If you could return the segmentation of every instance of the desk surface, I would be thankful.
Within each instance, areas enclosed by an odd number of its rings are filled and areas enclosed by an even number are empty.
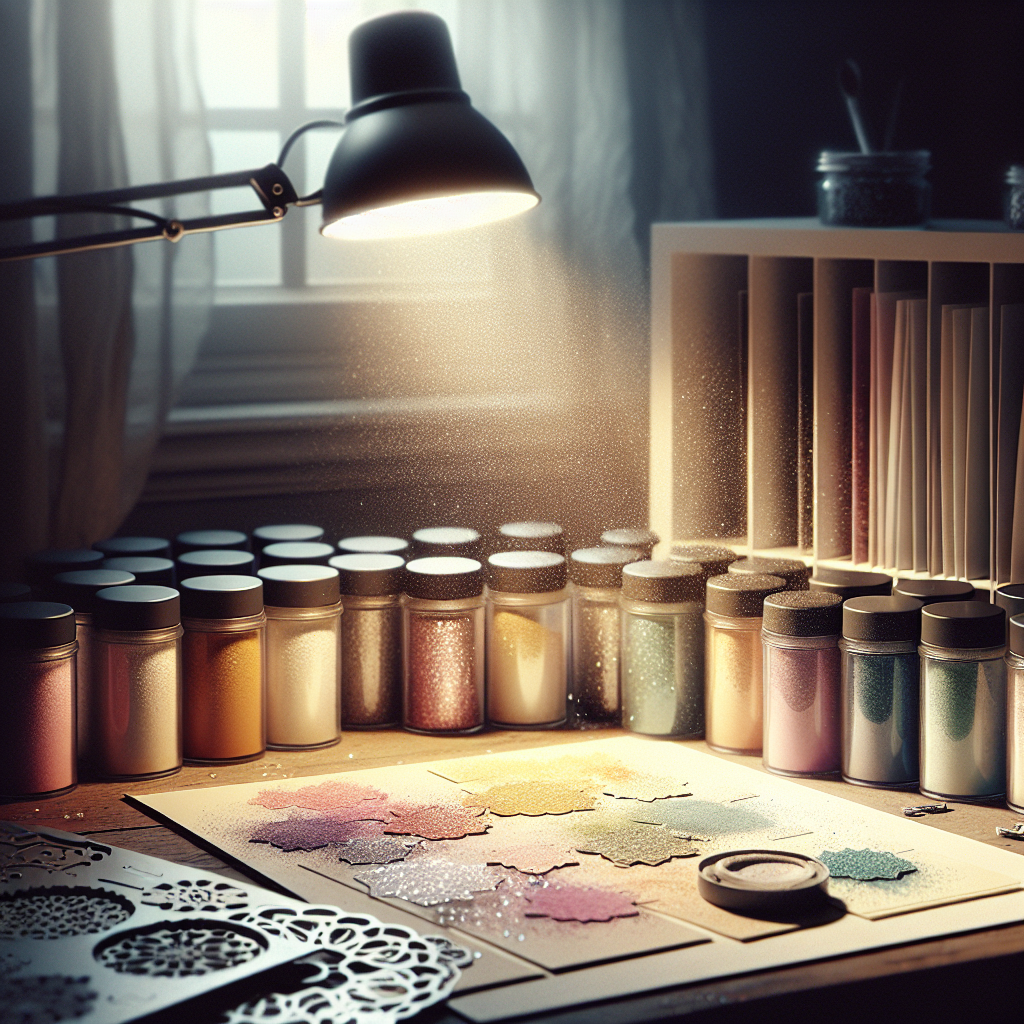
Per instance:
[[[690,986],[545,1016],[543,1020],[563,1024],[684,1019],[693,1023],[749,1020],[756,1013],[786,1014],[787,1024],[803,1021],[859,1019],[872,1012],[882,1020],[931,1020],[939,999],[944,1019],[959,1012],[973,1019],[999,1011],[1020,1015],[1016,999],[1024,973],[1024,922],[1016,925]],[[313,775],[574,742],[622,734],[621,730],[528,732],[492,731],[469,737],[430,737],[393,730],[374,732],[347,731],[340,745],[323,751],[274,752],[247,764],[211,767],[188,767],[170,778],[131,783],[82,782],[75,791],[60,798],[0,805],[0,819],[101,836],[106,843],[264,884],[263,880],[246,874],[125,802],[121,794],[156,792]],[[924,819],[928,825],[1024,855],[1024,842],[998,838],[995,829],[1021,818],[1004,807],[950,803],[953,812]],[[801,784],[900,816],[904,805],[929,802],[915,793],[870,789],[831,780],[805,780]],[[435,1022],[463,1020],[440,1007],[425,1016]],[[762,771],[758,757],[716,755]],[[684,741],[685,745],[708,751],[702,741]]]

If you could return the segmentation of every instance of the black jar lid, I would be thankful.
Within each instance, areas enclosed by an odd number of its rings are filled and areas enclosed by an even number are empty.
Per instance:
[[[53,602],[24,601],[0,604],[0,650],[25,650],[61,647],[71,643],[76,639],[76,627],[74,611],[69,604]]]
[[[728,572],[732,574],[751,575],[770,575],[782,578],[785,582],[787,590],[807,590],[810,573],[810,568],[799,559],[755,557],[740,558],[729,565]]]
[[[1003,646],[1006,641],[1005,611],[999,606],[969,600],[965,601],[935,602],[927,605],[922,609],[921,642],[937,647],[948,648],[990,648]]]
[[[675,542],[671,547],[669,558],[673,561],[684,563],[698,564],[703,568],[706,578],[727,572],[729,566],[741,557],[734,551],[724,546],[693,544]]]
[[[175,585],[174,563],[170,559],[152,556],[125,556],[104,559],[102,568],[128,572],[136,577],[136,582],[141,584],[170,587]]]
[[[916,642],[920,639],[922,602],[916,599],[897,594],[889,596],[865,596],[848,599],[843,606],[843,636],[852,640],[879,642]]]
[[[999,586],[995,593],[995,604],[1003,608],[1008,619],[1020,614],[1024,613],[1024,584],[1012,583]]]
[[[916,579],[898,578],[893,587],[893,593],[917,599],[926,605],[936,602],[962,602],[971,600],[975,592],[974,587],[965,581],[937,579]]]
[[[409,541],[401,538],[379,535],[363,535],[343,538],[338,541],[337,548],[344,554],[350,553],[357,554],[389,554],[400,555],[404,558],[410,547]]]
[[[255,568],[255,556],[249,551],[226,549],[201,549],[184,553],[177,558],[177,573],[179,581],[201,576],[218,575],[253,575]]]
[[[171,558],[171,544],[169,540],[164,538],[139,536],[123,536],[110,538],[95,542],[92,547],[101,552],[107,557],[112,557],[142,555]]]
[[[183,617],[205,619],[223,619],[247,617],[257,615],[263,610],[263,581],[253,575],[237,574],[195,576],[185,580],[180,584],[181,600],[181,612]]]
[[[432,556],[415,559],[407,563],[405,570],[405,591],[410,597],[437,600],[455,600],[478,596],[483,592],[484,580],[483,568],[479,560],[457,556]]]
[[[446,555],[468,557],[476,559],[480,553],[481,540],[479,532],[471,527],[431,527],[418,529],[412,534],[413,550],[416,558]]]
[[[339,574],[335,568],[313,564],[288,564],[261,568],[256,575],[263,580],[265,605],[271,607],[322,607],[336,604],[340,599]]]
[[[565,540],[563,528],[558,523],[539,521],[521,521],[502,524],[498,527],[496,545],[496,551],[528,550],[551,552],[565,556]]]
[[[258,553],[270,544],[292,542],[318,542],[322,540],[324,535],[324,529],[318,526],[307,524],[277,524],[258,527],[252,531],[253,549]]]
[[[260,557],[262,567],[268,567],[297,564],[316,565],[326,566],[335,553],[335,549],[330,544],[318,542],[279,542],[266,545],[262,550]]]
[[[228,549],[249,550],[249,540],[246,534],[235,530],[214,530],[196,530],[179,533],[175,539],[175,550],[180,554],[189,551],[203,549]]]
[[[49,549],[37,552],[29,556],[25,561],[30,583],[42,584],[58,573],[95,568],[99,568],[105,557],[102,552],[89,548],[79,549]]]
[[[97,593],[106,588],[133,584],[137,581],[134,575],[125,571],[113,569],[93,569],[76,571],[59,574],[53,578],[47,588],[47,595],[52,600],[67,604],[74,608],[77,613],[92,614],[95,610]]]
[[[643,559],[645,553],[637,548],[628,548],[607,546],[577,549],[571,553],[568,561],[569,577],[575,584],[582,586],[605,588],[619,588],[622,584],[622,571],[624,566]]]
[[[826,592],[839,595],[844,600],[865,596],[891,596],[893,583],[891,577],[884,573],[855,570],[850,570],[821,567],[810,580],[809,585],[811,591]]]
[[[1012,653],[1019,656],[1024,657],[1024,614],[1019,614],[1009,618],[1009,647]]]
[[[837,594],[809,590],[805,591],[785,591],[769,595],[763,602],[764,630],[787,636],[812,637],[838,636],[841,632],[843,599]]]
[[[329,565],[338,571],[340,591],[343,595],[358,596],[379,596],[396,595],[402,592],[404,559],[398,555],[386,553],[344,553],[330,558]]]
[[[600,535],[600,543],[607,546],[633,548],[641,550],[648,559],[651,553],[660,540],[659,535],[648,528],[623,527],[607,529]]]
[[[633,600],[659,603],[698,602],[703,601],[706,573],[699,564],[668,560],[643,560],[627,564],[622,571],[622,596]]]
[[[786,581],[778,576],[766,574],[733,574],[732,572],[709,578],[706,585],[706,607],[709,612],[732,617],[762,617],[764,600],[770,595],[786,589]]]
[[[538,593],[558,591],[564,588],[567,582],[567,570],[565,558],[556,552],[540,550],[509,550],[495,553],[488,557],[488,585],[493,590],[505,593]]]
[[[94,625],[98,628],[121,631],[137,631],[166,629],[180,624],[180,596],[176,589],[164,586],[131,584],[104,589],[98,592],[95,599]]]
[[[0,582],[0,603],[17,602],[24,602],[30,600],[32,589],[28,584],[17,582],[5,582]]]

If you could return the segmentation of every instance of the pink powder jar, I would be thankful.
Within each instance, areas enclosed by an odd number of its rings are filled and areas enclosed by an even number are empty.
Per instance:
[[[0,796],[6,800],[55,796],[73,789],[76,783],[76,635],[75,612],[69,605],[53,602],[15,602],[0,605],[0,680],[3,686],[3,713],[0,717]]]
[[[838,773],[841,767],[841,716],[840,712],[841,660],[839,645],[842,623],[842,598],[836,594],[808,590],[780,592],[765,598],[763,624],[764,734],[763,763],[770,772],[794,776],[817,776]]]

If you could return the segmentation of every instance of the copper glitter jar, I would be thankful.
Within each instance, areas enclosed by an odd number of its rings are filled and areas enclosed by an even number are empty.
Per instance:
[[[470,733],[481,729],[484,722],[484,579],[480,561],[457,556],[438,556],[415,559],[407,563],[403,601],[403,659],[404,727],[410,731],[426,733]]]
[[[488,559],[489,586],[487,609],[487,715],[489,723],[508,728],[543,728],[561,725],[566,718],[567,685],[570,657],[570,602],[565,559],[558,553],[543,551],[509,551],[492,554]]]
[[[345,728],[375,728],[396,725],[401,721],[401,597],[404,559],[395,554],[379,553],[348,553],[333,557],[329,564],[338,571],[344,611],[341,621],[342,640],[341,649],[342,723]]]
[[[185,760],[201,763],[246,761],[262,755],[266,745],[265,712],[265,623],[262,580],[249,575],[212,575],[192,577],[181,584],[182,627],[183,748]]]
[[[0,682],[3,688],[3,713],[0,717],[0,796],[6,799],[54,796],[72,789],[76,782],[75,667],[76,631],[74,611],[69,605],[51,602],[14,602],[0,605]]]
[[[164,586],[131,584],[98,591],[94,615],[92,682],[95,695],[91,759],[99,774],[107,778],[157,777],[178,772],[182,763],[180,657],[180,603],[178,591]]]

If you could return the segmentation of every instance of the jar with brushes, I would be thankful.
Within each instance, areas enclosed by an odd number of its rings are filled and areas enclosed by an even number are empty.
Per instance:
[[[745,575],[770,575],[783,579],[786,590],[809,590],[810,567],[798,559],[757,557],[757,555],[736,560],[729,565],[728,572],[732,574]]]
[[[930,151],[924,150],[881,152],[843,152],[826,150],[820,154],[817,166],[821,176],[817,185],[817,205],[819,221],[826,226],[872,227],[894,227],[915,226],[927,223],[930,213],[931,187],[927,177],[930,166]]]
[[[338,571],[343,613],[341,620],[341,693],[342,727],[359,729],[382,728],[399,724],[402,716],[401,598],[404,560],[399,555],[383,553],[347,553],[332,557],[329,565]]]
[[[260,568],[292,564],[326,565],[336,553],[335,549],[329,544],[321,542],[282,542],[265,545],[260,554]]]
[[[700,565],[670,560],[644,561],[627,564],[622,571],[621,608],[621,723],[626,730],[647,735],[698,738],[704,734],[704,643],[703,618],[704,572]]]
[[[500,727],[523,729],[555,727],[564,723],[566,717],[568,676],[570,667],[571,618],[566,562],[561,554],[545,551],[515,550],[491,554],[488,559],[488,595],[486,619],[487,722]]]
[[[65,603],[24,601],[0,604],[0,686],[3,692],[3,712],[0,716],[0,797],[13,800],[56,796],[74,789],[77,779],[75,708],[76,692],[76,635],[75,612]]]
[[[412,549],[411,553],[413,558],[453,556],[470,558],[478,560],[483,556],[481,538],[477,530],[467,527],[427,527],[416,530],[412,536]]]
[[[341,734],[341,657],[340,646],[342,610],[338,571],[333,567],[307,564],[290,564],[261,568],[256,575],[263,581],[266,620],[267,726],[267,746],[273,749],[311,749],[329,747],[339,742]]]
[[[921,625],[921,601],[900,595],[884,596],[851,597],[843,606],[842,673],[842,778],[849,783],[882,788],[916,788],[919,778],[920,659],[918,653]]]
[[[265,706],[265,620],[262,581],[252,575],[227,575],[194,576],[181,583],[182,629],[183,749],[185,760],[194,763],[233,763],[251,760],[263,754],[266,747]]]
[[[919,600],[923,605],[940,602],[962,602],[976,599],[977,595],[972,584],[964,581],[940,579],[920,579],[898,578],[893,585],[892,594]]]
[[[733,550],[723,546],[676,542],[671,547],[669,556],[670,560],[699,566],[703,572],[704,584],[712,577],[726,573],[730,565],[741,557]],[[701,600],[703,603],[704,597],[702,592]]]
[[[730,573],[710,578],[706,584],[705,639],[705,740],[712,749],[735,753],[758,754],[762,753],[763,712],[763,659],[761,637],[764,601],[770,595],[786,589],[786,580],[773,575],[753,574],[734,574]]]
[[[135,578],[136,584],[169,587],[174,587],[176,583],[175,563],[168,558],[152,556],[119,556],[104,559],[101,568],[131,573]]]
[[[825,592],[838,595],[843,601],[864,596],[891,596],[893,584],[892,577],[884,573],[819,567],[809,581],[809,588],[813,591]]]
[[[834,593],[808,591],[785,591],[769,595],[764,601],[762,630],[764,698],[763,764],[772,773],[795,776],[817,776],[837,774],[841,767],[841,717],[840,712],[841,662],[839,644],[842,621],[842,598]]]
[[[300,542],[322,542],[325,530],[318,526],[306,524],[276,524],[262,526],[253,530],[251,536],[251,544],[253,552],[258,556],[267,545],[277,543]]]
[[[88,760],[91,754],[94,727],[93,719],[96,700],[92,680],[92,645],[93,619],[97,592],[110,587],[127,585],[137,582],[132,574],[118,570],[92,569],[59,574],[52,579],[46,590],[47,599],[72,606],[75,612],[77,649],[76,666],[77,747],[79,759]]]
[[[177,579],[181,581],[200,576],[219,575],[253,575],[255,571],[255,558],[251,552],[234,549],[201,549],[181,554],[176,561]]]
[[[485,642],[484,577],[480,561],[457,556],[434,556],[410,560],[406,567],[403,602],[403,726],[410,731],[435,734],[473,733],[484,727]]]
[[[522,521],[501,524],[498,528],[494,551],[529,550],[537,550],[551,552],[565,556],[565,539],[562,527],[558,523],[539,521]]]
[[[1006,708],[1005,615],[1001,607],[974,601],[932,603],[923,607],[920,646],[921,668],[920,792],[936,800],[986,801],[1004,795],[1006,786]]]
[[[380,535],[362,535],[341,538],[337,545],[339,554],[391,554],[400,556],[404,559],[408,558],[410,543],[407,539]]]
[[[182,634],[179,591],[165,586],[131,584],[100,590],[96,595],[93,638],[92,682],[94,695],[91,761],[99,775],[108,779],[153,778],[176,773],[182,766],[180,646]]]
[[[1003,193],[1003,213],[1004,221],[1008,227],[1019,230],[1024,229],[1024,165],[1016,164],[1010,166],[1006,172]]]
[[[103,553],[105,557],[145,556],[172,558],[171,542],[164,538],[141,536],[125,536],[108,538],[94,543],[93,548]]]
[[[1007,805],[1019,813],[1024,813],[1024,615],[1011,617],[1009,629],[1009,648],[1006,655],[1007,678]]]
[[[25,562],[27,577],[27,582],[37,587],[44,587],[54,575],[66,572],[101,568],[105,557],[102,552],[88,548],[82,549],[48,549],[37,552],[27,557]]]
[[[652,558],[654,548],[660,541],[659,535],[647,528],[622,527],[607,529],[601,533],[600,542],[602,546],[634,549],[641,552],[641,559],[648,560]]]
[[[174,543],[174,550],[177,555],[190,551],[204,549],[227,549],[250,550],[250,543],[247,535],[237,530],[211,529],[183,531],[176,536]]]
[[[568,561],[568,573],[572,586],[572,664],[568,702],[569,724],[577,728],[617,727],[621,722],[620,678],[621,624],[620,598],[623,566],[643,559],[640,549],[612,547],[580,548],[572,552]]]

